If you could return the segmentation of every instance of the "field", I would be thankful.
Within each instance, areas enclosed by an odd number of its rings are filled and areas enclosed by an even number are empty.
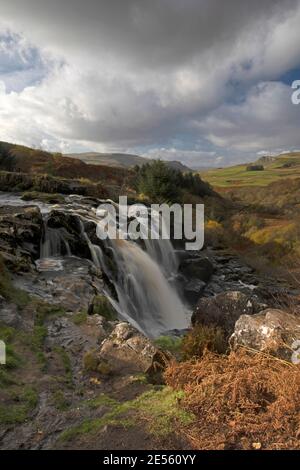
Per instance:
[[[293,152],[295,153],[284,154],[277,157],[274,160],[264,164],[264,171],[247,171],[246,169],[249,164],[244,164],[226,168],[215,169],[199,173],[202,178],[213,186],[222,188],[250,186],[266,186],[271,183],[286,178],[300,178],[300,152]]]

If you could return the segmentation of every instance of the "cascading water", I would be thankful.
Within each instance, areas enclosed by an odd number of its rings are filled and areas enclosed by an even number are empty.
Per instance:
[[[40,258],[37,262],[38,267],[40,271],[46,271],[50,269],[55,270],[62,270],[63,268],[61,259],[57,259],[57,257],[61,257],[64,252],[67,256],[71,256],[71,252],[69,244],[67,240],[63,235],[60,229],[52,228],[48,227],[47,220],[47,215],[44,214],[44,233],[41,241],[40,248]]]
[[[187,314],[181,301],[175,290],[169,283],[163,271],[153,258],[145,251],[144,251],[135,243],[123,240],[117,240],[111,242],[113,249],[115,262],[117,266],[118,275],[115,286],[118,295],[119,303],[120,313],[124,312],[139,325],[140,329],[149,336],[155,337],[169,330],[186,328],[188,324]],[[150,249],[154,251],[154,244]],[[158,244],[158,253],[161,247]]]
[[[155,239],[144,239],[144,250],[135,242],[120,239],[114,240],[107,239],[102,241],[105,254],[99,245],[92,243],[85,229],[85,222],[96,221],[95,212],[91,211],[68,208],[62,208],[77,217],[81,237],[86,243],[89,248],[92,260],[95,266],[103,270],[114,286],[118,299],[116,300],[107,292],[107,297],[118,312],[120,317],[130,322],[137,328],[148,336],[155,337],[165,332],[175,329],[185,329],[188,325],[188,314],[181,300],[173,286],[168,283],[176,275],[178,263],[171,242],[167,240],[163,240],[159,237]],[[63,255],[71,256],[70,248],[62,230],[48,227],[46,214],[44,218],[44,235],[41,247],[41,259],[38,266],[42,270],[47,270],[50,264],[51,269],[62,269],[61,259]],[[113,275],[111,271],[111,263],[107,263],[108,252],[110,253],[116,268]]]

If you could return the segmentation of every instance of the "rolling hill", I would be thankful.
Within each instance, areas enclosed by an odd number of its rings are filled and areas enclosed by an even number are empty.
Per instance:
[[[89,152],[85,153],[75,153],[62,155],[68,158],[78,159],[88,164],[97,165],[104,165],[112,167],[125,168],[130,168],[136,166],[136,165],[141,166],[152,161],[152,159],[150,159],[136,155],[119,153],[108,153]],[[191,171],[192,170],[178,161],[165,161],[166,164],[173,169],[185,172]]]
[[[250,186],[265,186],[276,181],[287,178],[300,178],[300,152],[292,152],[290,153],[281,154],[276,157],[263,157],[252,163],[241,164],[226,168],[214,169],[207,171],[203,171],[199,172],[200,176],[213,186],[223,188]],[[259,164],[264,166],[264,171],[247,171],[247,167],[253,165]]]

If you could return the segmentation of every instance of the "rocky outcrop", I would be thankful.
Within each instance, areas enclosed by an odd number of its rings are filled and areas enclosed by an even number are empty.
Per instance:
[[[21,207],[0,207],[0,254],[8,267],[15,271],[27,271],[32,269],[33,262],[39,255],[40,243],[43,223],[41,214],[39,208],[35,206]]]
[[[35,174],[30,174],[18,172],[14,172],[0,171],[0,186],[2,191],[35,191],[47,193],[77,194],[79,195],[105,198],[108,194],[102,184],[98,183],[91,183],[87,184],[75,179],[69,179],[47,176],[49,175]]]
[[[93,301],[96,295],[101,294],[104,286],[101,276],[101,272],[94,267],[92,263],[87,260],[71,257],[60,261],[61,265],[61,270],[59,265],[52,270],[48,267],[48,260],[41,260],[37,266],[40,271],[31,275],[18,277],[16,281],[16,285],[30,294],[34,296],[50,303],[60,305],[65,311],[74,313],[82,311],[88,311],[92,309]]]
[[[285,311],[277,309],[266,309],[255,315],[242,315],[237,321],[235,325],[234,332],[230,339],[231,348],[236,349],[240,346],[245,346],[260,351],[270,352],[276,356],[295,363],[300,363],[300,317],[291,314]]]
[[[222,328],[228,336],[233,332],[235,324],[239,317],[244,314],[252,314],[257,313],[267,306],[262,304],[256,296],[252,294],[248,295],[238,291],[232,291],[219,294],[213,297],[205,298],[201,298],[198,302],[197,306],[192,315],[192,319],[191,320],[193,325],[198,324],[221,326]]]

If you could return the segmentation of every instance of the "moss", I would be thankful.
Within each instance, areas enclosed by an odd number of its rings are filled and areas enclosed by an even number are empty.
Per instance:
[[[83,365],[85,370],[90,372],[91,371],[97,371],[97,368],[99,364],[99,358],[98,358],[95,350],[91,350],[91,351],[86,352],[83,357]]]
[[[22,308],[28,304],[30,300],[30,296],[24,291],[20,289],[14,287],[10,274],[6,268],[2,258],[0,257],[0,295],[4,297],[8,302],[12,302],[20,308]]]
[[[98,314],[110,321],[116,320],[117,318],[116,312],[115,312],[107,298],[103,295],[98,295],[94,297],[93,308],[93,312],[94,314]]]
[[[180,351],[181,344],[182,342],[182,338],[175,337],[173,336],[161,336],[155,340],[154,344],[163,350],[166,350],[172,352],[170,353],[175,353]]]
[[[72,316],[72,320],[74,324],[79,326],[80,325],[86,322],[87,318],[87,313],[86,311],[82,311],[77,313]]]
[[[97,368],[97,373],[98,371],[101,375],[108,376],[112,374],[112,369],[108,362],[101,360],[98,365]]]
[[[72,367],[70,358],[68,354],[64,348],[60,346],[55,346],[54,351],[59,355],[65,370],[65,375],[67,383],[71,384],[73,380],[73,378]]]
[[[53,392],[52,397],[52,401],[55,407],[60,411],[65,411],[69,408],[70,404],[68,400],[67,400],[63,391],[61,390],[57,390]]]
[[[94,399],[88,401],[87,404],[89,408],[95,409],[101,406],[103,406],[114,407],[118,405],[118,402],[114,399],[103,393]]]
[[[24,422],[28,417],[30,413],[36,406],[38,401],[38,397],[37,393],[35,389],[31,387],[25,387],[21,395],[13,397],[15,401],[19,402],[10,406],[4,405],[0,405],[0,424],[15,424]]]
[[[48,303],[44,301],[34,299],[32,302],[32,307],[36,310],[35,323],[35,324],[39,325],[43,325],[45,321],[48,317],[60,317],[65,315],[65,310],[61,305],[51,304]]]
[[[119,403],[112,399],[106,396],[99,396],[99,406],[106,405],[111,407],[110,411],[100,418],[87,420],[80,425],[69,429],[63,432],[60,437],[60,441],[67,441],[83,434],[91,433],[95,433],[106,425],[116,425],[126,427],[134,426],[144,420],[147,424],[148,429],[150,433],[158,437],[163,437],[168,435],[176,430],[176,422],[184,426],[190,424],[194,421],[194,416],[179,407],[179,402],[184,396],[183,392],[176,392],[167,386],[160,390],[153,389],[144,393],[135,399],[123,403]]]
[[[55,204],[63,203],[65,200],[64,196],[60,194],[54,194],[44,193],[36,191],[27,191],[22,194],[22,199],[25,201],[38,200],[46,203]]]

